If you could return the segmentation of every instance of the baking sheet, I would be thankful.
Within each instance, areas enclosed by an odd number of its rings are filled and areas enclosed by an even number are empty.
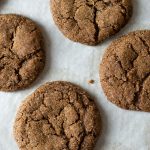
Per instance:
[[[42,84],[48,81],[59,80],[65,80],[73,82],[80,85],[90,93],[96,100],[100,110],[103,119],[103,132],[101,137],[100,137],[95,150],[150,150],[150,113],[136,112],[123,110],[108,102],[100,86],[99,79],[99,64],[105,50],[112,40],[127,32],[132,31],[138,29],[150,29],[150,0],[133,0],[134,7],[134,11],[133,16],[128,25],[119,33],[115,36],[106,41],[102,44],[98,46],[88,46],[72,42],[64,37],[58,30],[53,21],[49,8],[49,0],[0,0],[0,13],[15,13],[27,16],[40,24],[42,28],[45,40],[47,60],[46,62],[46,66],[43,72],[30,88],[18,92],[8,93],[0,92],[0,150],[16,150],[18,149],[13,137],[12,132],[12,128],[15,116],[17,109],[26,96],[30,94],[38,87]],[[91,79],[95,80],[95,83],[93,85],[89,85],[87,81]]]

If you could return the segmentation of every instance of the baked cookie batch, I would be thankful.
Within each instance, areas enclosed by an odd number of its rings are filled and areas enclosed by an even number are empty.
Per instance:
[[[102,127],[101,117],[96,104],[89,94],[79,87],[69,82],[63,81],[56,81],[46,83],[37,89],[34,93],[27,97],[20,107],[17,113],[14,125],[14,136],[18,145],[21,150],[93,150],[99,135],[100,135]],[[109,101],[122,108],[132,110],[136,110],[150,112],[150,30],[142,30],[129,33],[114,41],[107,49],[103,57],[100,67],[100,79],[102,87]],[[6,92],[19,90],[23,88],[27,88],[37,77],[44,67],[45,62],[44,43],[40,28],[31,20],[22,16],[11,14],[6,15],[0,15],[0,90]],[[97,45],[109,37],[120,31],[122,27],[126,25],[132,14],[132,4],[131,0],[51,0],[50,4],[54,21],[63,35],[73,41],[89,45]]]

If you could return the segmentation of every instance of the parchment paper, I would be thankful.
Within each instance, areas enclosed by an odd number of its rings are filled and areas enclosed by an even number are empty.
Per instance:
[[[106,41],[98,46],[88,46],[72,42],[64,37],[58,30],[54,23],[50,12],[49,5],[49,0],[1,0],[0,5],[0,13],[15,13],[19,14],[24,15],[32,19],[41,25],[43,32],[45,40],[47,58],[46,62],[46,66],[43,72],[30,88],[20,91],[9,93],[0,92],[0,150],[16,150],[18,149],[13,137],[12,132],[12,128],[16,113],[17,109],[22,101],[38,87],[42,84],[48,81],[59,80],[65,80],[73,82],[80,85],[90,93],[95,99],[99,107],[103,119],[103,132],[97,144],[96,150],[150,150],[150,113],[137,112],[131,111],[127,111],[119,108],[107,101],[101,88],[99,81],[99,64],[105,50],[112,40],[127,32],[132,31],[138,29],[150,29],[150,0],[133,0],[134,10],[133,17],[125,28],[115,36]],[[94,78],[95,82],[93,85],[89,85],[87,81]]]

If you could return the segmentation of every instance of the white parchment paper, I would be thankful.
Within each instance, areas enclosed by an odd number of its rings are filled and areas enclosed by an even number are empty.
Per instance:
[[[75,43],[67,39],[59,32],[57,28],[54,24],[50,11],[49,6],[49,0],[0,0],[0,13],[15,13],[23,15],[28,17],[32,19],[41,25],[45,39],[47,60],[46,61],[46,66],[43,72],[30,88],[20,91],[9,93],[0,92],[0,150],[16,150],[18,149],[13,137],[12,132],[12,128],[16,113],[17,109],[22,101],[38,87],[42,84],[48,81],[59,80],[65,80],[73,82],[80,85],[95,97],[101,113],[103,120],[103,132],[97,144],[96,150],[150,150],[150,113],[136,112],[123,110],[108,102],[100,86],[99,79],[99,65],[105,50],[112,40],[127,32],[132,31],[138,29],[150,29],[150,0],[133,0],[134,8],[134,12],[132,18],[128,24],[120,33],[106,41],[98,46],[88,46]],[[96,82],[92,85],[89,85],[87,81],[93,78]]]

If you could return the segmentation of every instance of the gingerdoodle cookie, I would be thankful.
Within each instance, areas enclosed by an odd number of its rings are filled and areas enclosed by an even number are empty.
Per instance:
[[[131,16],[132,12],[132,5],[131,0],[51,0],[51,8],[54,20],[56,24],[62,33],[68,38],[76,42],[78,42],[90,45],[95,45],[101,42],[110,36],[113,35],[119,31],[128,21]]]
[[[105,54],[104,55],[100,68],[101,85],[106,95],[111,102],[122,108],[133,110],[138,110],[150,112],[150,30],[143,30],[139,31],[136,31],[122,37],[113,42],[108,48]]]
[[[8,14],[6,15],[0,15],[0,90],[3,91],[13,91],[24,88],[30,85],[37,77],[44,67],[44,59],[45,61],[43,46],[43,39],[40,30],[34,22],[27,18],[18,15]]]
[[[17,114],[15,123],[14,128],[14,135],[17,142],[21,150],[34,150],[32,149],[41,150],[93,150],[98,136],[99,136],[101,128],[101,122],[100,115],[95,103],[87,93],[79,87],[68,82],[60,81],[56,81],[54,82],[50,82],[45,84],[39,88],[31,95],[24,101]]]

